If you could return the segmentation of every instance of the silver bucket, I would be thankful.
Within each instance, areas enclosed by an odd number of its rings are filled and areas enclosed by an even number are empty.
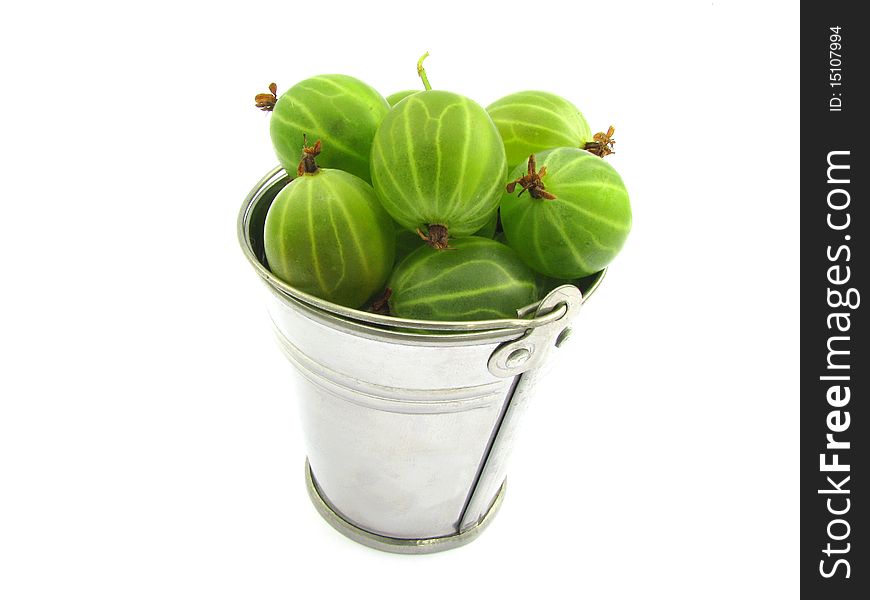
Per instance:
[[[335,305],[294,289],[276,278],[268,269],[263,252],[263,230],[266,213],[275,196],[291,179],[278,167],[259,182],[245,200],[238,217],[238,235],[244,253],[269,290],[269,310],[280,347],[298,371],[297,387],[307,451],[306,478],[310,497],[321,515],[340,532],[365,545],[396,553],[428,553],[453,548],[471,541],[483,530],[498,509],[505,490],[506,463],[519,422],[551,349],[567,338],[569,321],[603,278],[605,272],[553,290],[539,304],[521,309],[516,319],[469,322],[417,321],[379,315]]]

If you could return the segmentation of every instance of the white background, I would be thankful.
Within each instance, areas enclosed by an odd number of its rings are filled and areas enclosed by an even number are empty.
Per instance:
[[[798,9],[796,3],[756,2],[357,2],[286,0],[280,3],[156,2],[21,3],[4,8],[0,21],[2,177],[0,336],[0,597],[7,598],[175,598],[398,597],[795,598],[798,585],[798,108]],[[520,89],[548,89],[575,101],[596,131],[616,124],[617,153],[610,159],[628,185],[634,212],[634,231],[598,294],[587,304],[529,414],[511,463],[507,500],[489,530],[469,546],[437,556],[407,557],[379,553],[345,540],[318,517],[306,496],[302,475],[304,453],[288,366],[273,342],[261,287],[235,240],[235,215],[247,190],[275,163],[268,136],[268,115],[253,108],[252,97],[274,79],[282,90],[311,74],[341,72],[362,78],[385,94],[418,86],[414,62],[426,49],[432,86],[463,93],[484,104]]]

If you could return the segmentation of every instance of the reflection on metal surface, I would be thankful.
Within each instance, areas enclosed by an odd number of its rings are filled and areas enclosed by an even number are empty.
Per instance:
[[[350,539],[369,547],[388,552],[402,554],[426,554],[444,551],[462,546],[476,539],[490,523],[500,508],[506,488],[506,482],[503,483],[491,506],[478,523],[462,532],[441,537],[419,539],[409,539],[395,538],[374,534],[351,523],[335,510],[323,495],[312,474],[308,460],[305,464],[306,485],[309,497],[320,515],[336,530]]]
[[[518,424],[548,356],[566,330],[580,305],[598,286],[605,272],[553,290],[540,303],[518,311],[519,318],[471,322],[429,322],[388,317],[339,306],[300,292],[272,275],[264,258],[262,237],[266,212],[276,194],[290,179],[278,168],[267,175],[247,197],[239,214],[239,239],[244,253],[268,289],[268,307],[279,345],[296,371],[295,385],[310,467],[306,468],[311,496],[321,515],[342,533],[364,544],[387,551],[409,553],[432,552],[462,545],[477,536],[497,509],[503,495],[507,458],[515,441]]]

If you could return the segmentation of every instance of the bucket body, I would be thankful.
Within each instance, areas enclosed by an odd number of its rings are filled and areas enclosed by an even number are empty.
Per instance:
[[[246,199],[239,217],[239,235],[242,248],[268,288],[268,306],[278,343],[298,374],[296,388],[308,458],[307,473],[311,496],[322,515],[343,533],[367,545],[396,552],[430,552],[456,546],[473,539],[497,508],[504,489],[506,463],[519,420],[550,349],[566,337],[566,325],[584,299],[578,287],[585,287],[586,297],[600,283],[603,272],[583,283],[559,287],[537,306],[524,308],[524,318],[486,322],[438,323],[405,320],[339,307],[297,291],[270,275],[262,249],[263,221],[273,198],[289,180],[279,168],[265,177]]]

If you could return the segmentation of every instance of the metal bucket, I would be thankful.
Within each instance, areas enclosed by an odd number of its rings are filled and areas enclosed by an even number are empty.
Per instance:
[[[294,289],[272,275],[265,261],[262,236],[266,213],[277,192],[291,179],[278,167],[261,180],[245,199],[238,218],[238,235],[244,253],[269,290],[269,310],[280,347],[298,371],[298,394],[307,452],[306,477],[310,497],[322,516],[341,533],[367,546],[398,553],[428,553],[460,546],[476,538],[497,511],[504,493],[506,463],[520,420],[550,350],[567,338],[567,326],[585,298],[598,286],[605,272],[553,290],[540,303],[520,310],[516,319],[469,322],[414,321],[369,313],[332,304]]]

